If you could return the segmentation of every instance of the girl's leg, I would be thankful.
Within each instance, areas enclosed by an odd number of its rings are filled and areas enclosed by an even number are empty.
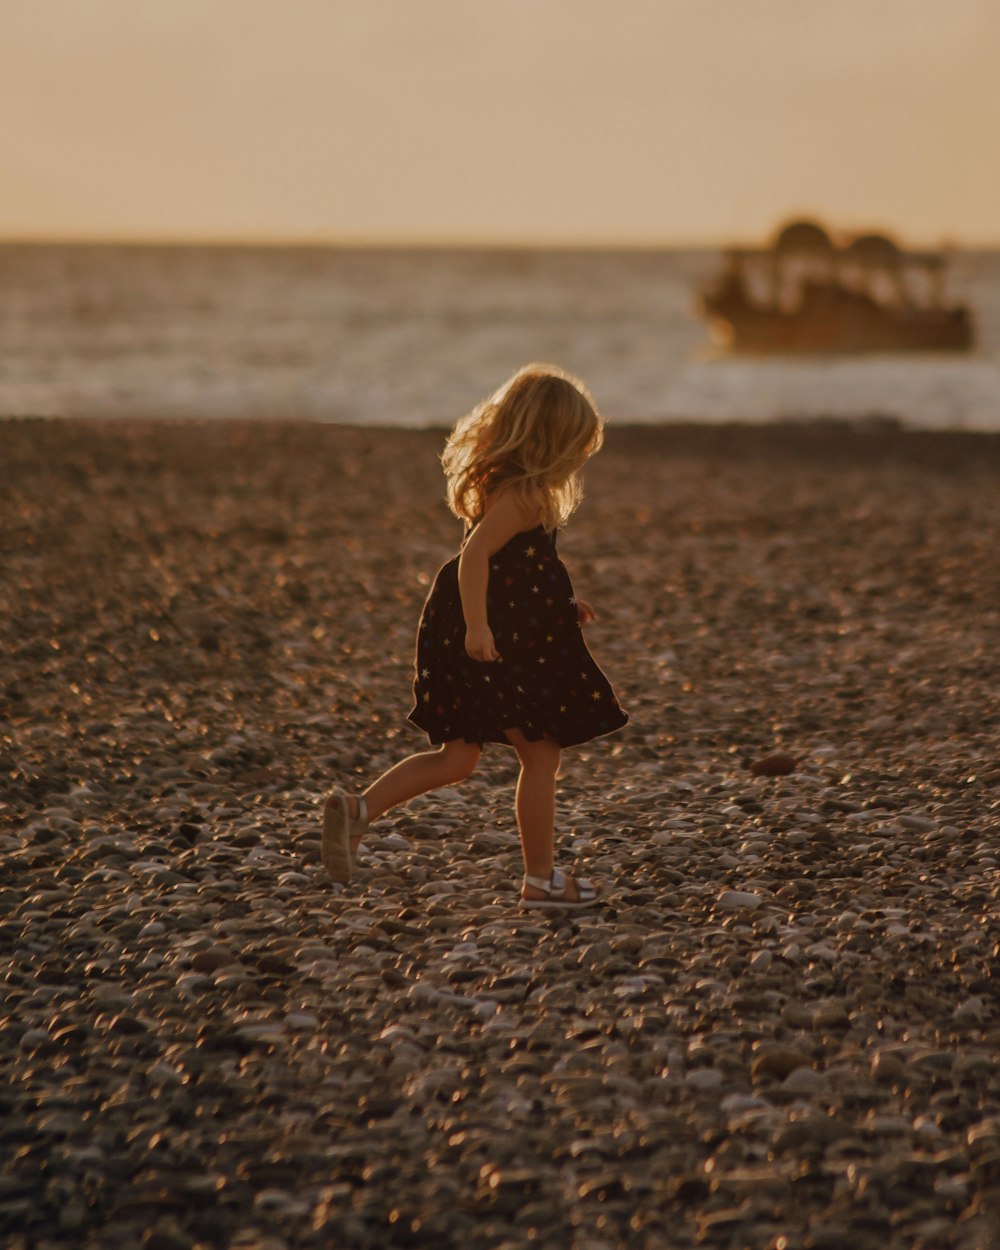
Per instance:
[[[370,824],[392,808],[426,792],[456,783],[469,776],[477,765],[481,752],[480,745],[462,740],[453,740],[434,750],[417,754],[400,761],[381,776],[364,792]],[[357,798],[349,798],[352,816],[358,813]],[[352,853],[356,851],[361,838],[351,838]]]
[[[554,868],[555,806],[556,779],[560,762],[561,748],[553,739],[547,738],[537,741],[528,741],[519,730],[507,730],[506,735],[517,753],[521,767],[516,793],[516,811],[526,875],[550,878]],[[522,890],[522,897],[530,899],[545,898],[544,892],[526,884]],[[575,882],[567,877],[566,898],[572,902],[580,897]]]

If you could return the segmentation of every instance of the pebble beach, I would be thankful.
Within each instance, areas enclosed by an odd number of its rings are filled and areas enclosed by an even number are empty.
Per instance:
[[[587,640],[632,718],[624,732],[565,752],[559,798],[559,860],[602,883],[605,905],[574,916],[520,914],[513,753],[491,746],[471,780],[395,811],[373,828],[349,887],[329,883],[319,861],[320,806],[333,784],[358,788],[425,740],[408,724],[415,629],[424,595],[462,533],[443,503],[442,432],[278,422],[82,420],[0,422],[0,568],[0,1240],[12,1250],[247,1250],[565,1247],[588,1250],[996,1250],[1000,1238],[1000,435],[903,430],[892,423],[611,427],[559,549],[578,590],[599,612]]]

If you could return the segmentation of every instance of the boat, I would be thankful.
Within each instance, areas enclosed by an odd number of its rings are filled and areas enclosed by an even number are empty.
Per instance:
[[[964,305],[947,303],[945,288],[945,252],[905,250],[884,233],[867,233],[835,238],[819,222],[802,219],[784,224],[769,248],[728,248],[720,271],[700,291],[700,311],[708,322],[713,341],[726,351],[754,354],[835,354],[903,352],[969,351],[975,342],[971,311]]]

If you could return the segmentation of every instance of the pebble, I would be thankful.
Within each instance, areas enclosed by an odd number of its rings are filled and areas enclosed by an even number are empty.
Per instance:
[[[797,760],[792,756],[782,753],[778,753],[754,760],[749,766],[750,773],[758,776],[775,777],[788,775],[794,772],[797,766]]]
[[[289,1012],[284,1017],[284,1024],[287,1029],[296,1032],[308,1032],[315,1031],[320,1025],[320,1019],[318,1015],[306,1012]]]
[[[921,833],[928,833],[934,831],[937,827],[937,822],[930,818],[914,814],[901,813],[897,820],[898,824],[903,830]]]
[[[764,1042],[756,1053],[751,1066],[751,1076],[755,1080],[765,1077],[784,1077],[804,1066],[809,1066],[810,1060],[808,1054],[797,1048]]]
[[[781,1088],[787,1093],[803,1095],[814,1095],[824,1090],[828,1084],[826,1076],[808,1067],[797,1067],[782,1080]]]
[[[848,1009],[843,1003],[832,1001],[817,1004],[813,1010],[810,1022],[811,1027],[818,1030],[847,1029],[850,1024],[850,1015]]]
[[[687,1072],[684,1077],[684,1085],[689,1089],[702,1093],[714,1092],[722,1087],[724,1079],[722,1072],[712,1068],[699,1068]]]
[[[719,896],[719,906],[725,910],[754,910],[761,906],[763,900],[759,895],[746,891],[726,890]]]
[[[984,1000],[978,996],[972,996],[960,1004],[953,1013],[954,1022],[961,1027],[973,1027],[983,1022],[986,1015],[986,1006]]]
[[[879,1051],[871,1059],[871,1073],[879,1082],[888,1083],[899,1081],[903,1077],[905,1070],[904,1058],[895,1052]]]

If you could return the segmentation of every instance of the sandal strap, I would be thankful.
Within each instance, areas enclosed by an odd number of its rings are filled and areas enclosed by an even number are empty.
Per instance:
[[[363,827],[367,827],[368,823],[368,812],[366,800],[364,796],[358,796],[357,800],[358,806],[358,820]]]
[[[554,893],[565,888],[565,875],[556,867],[548,879],[526,874],[522,877],[525,884],[541,891],[550,896]]]
[[[523,880],[525,884],[543,892],[549,897],[565,898],[567,879],[564,873],[560,869],[555,868],[550,879],[525,874]],[[594,883],[590,879],[579,877],[574,877],[577,894],[577,903],[588,903],[597,898],[598,892]]]

